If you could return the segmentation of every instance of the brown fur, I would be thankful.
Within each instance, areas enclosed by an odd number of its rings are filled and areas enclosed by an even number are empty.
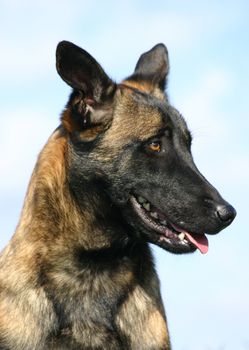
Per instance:
[[[135,89],[142,92],[153,95],[154,96],[161,100],[165,100],[166,97],[164,93],[156,86],[152,83],[148,81],[135,81],[127,79],[128,80],[124,80],[122,84],[120,84],[121,88],[123,85],[123,87],[128,88]]]
[[[173,253],[189,253],[201,246],[190,241],[181,239],[180,232],[191,232],[195,239],[205,243],[203,232],[216,233],[231,223],[237,213],[201,175],[193,162],[190,150],[191,137],[184,120],[176,109],[171,106],[164,91],[169,67],[167,49],[163,44],[159,44],[141,56],[132,75],[118,85],[111,81],[102,68],[86,51],[68,42],[62,42],[57,46],[56,63],[58,73],[73,89],[61,119],[61,124],[49,139],[38,158],[29,186],[18,226],[14,235],[0,256],[0,350],[171,350],[166,318],[161,298],[159,282],[155,269],[149,243],[153,243]]]
[[[134,264],[143,264],[137,256],[130,257],[130,261],[112,262],[102,275],[91,276],[91,268],[79,271],[73,262],[75,250],[79,247],[95,249],[110,247],[112,241],[99,228],[95,228],[95,239],[87,233],[93,230],[94,215],[91,208],[81,212],[69,193],[67,182],[68,152],[68,137],[63,129],[58,129],[51,137],[40,155],[30,183],[20,221],[14,237],[2,254],[0,276],[1,285],[0,294],[0,348],[17,350],[24,349],[98,349],[104,343],[108,344],[108,349],[136,349],[145,348],[150,343],[150,349],[169,349],[168,333],[158,287],[158,282],[154,269],[144,261],[149,287],[139,288]],[[85,314],[86,310],[80,311],[84,304],[84,309],[93,308],[93,301],[98,300],[98,293],[104,293],[107,300],[110,293],[122,294],[124,299],[117,314],[115,323],[119,336],[113,336],[106,328],[95,328],[82,322],[81,317],[77,319],[77,315],[71,315],[71,324],[64,327],[60,323],[55,304],[64,304],[65,311],[70,315],[71,303],[75,304],[78,314]],[[113,129],[106,133],[101,148],[105,151],[113,145],[112,155],[127,141],[129,129],[118,118],[113,125]],[[137,117],[137,126],[133,129],[135,137],[145,138],[158,127],[159,117],[155,116],[155,121],[149,127],[146,135],[146,124],[142,128]],[[110,157],[102,156],[106,153],[96,149],[94,153],[100,159],[110,161]],[[132,106],[125,95],[123,103],[128,103],[128,114],[132,119]],[[126,346],[121,348],[120,339]],[[149,260],[150,253],[146,250]]]
[[[170,346],[166,320],[159,289],[159,283],[148,243],[130,243],[128,248],[115,248],[117,237],[120,241],[127,242],[128,238],[125,227],[115,221],[115,214],[104,196],[100,195],[97,188],[84,188],[84,183],[79,183],[76,188],[84,193],[82,201],[75,194],[71,184],[70,171],[76,159],[70,137],[76,137],[79,142],[91,142],[102,133],[102,138],[87,156],[89,164],[101,163],[106,169],[119,155],[123,147],[132,140],[146,140],[157,132],[163,125],[160,114],[148,105],[139,105],[136,101],[134,88],[147,93],[152,93],[162,99],[163,94],[155,87],[144,84],[139,85],[128,80],[118,87],[113,102],[102,105],[89,99],[81,100],[81,95],[72,98],[62,115],[62,124],[51,136],[39,157],[30,182],[19,223],[14,236],[2,253],[0,259],[0,349],[18,350],[95,349],[169,350]],[[85,122],[84,118],[88,117],[89,109],[91,114],[91,125],[86,128],[81,127],[81,123]],[[125,173],[130,158],[124,157],[120,169]],[[80,116],[77,120],[74,116],[75,107]],[[79,100],[83,111],[79,108]]]
[[[122,148],[126,144],[128,140],[134,139],[145,140],[155,134],[163,125],[163,123],[160,114],[155,111],[152,107],[146,105],[137,107],[137,105],[134,99],[134,93],[128,89],[120,90],[120,95],[118,94],[116,103],[117,107],[114,113],[112,127],[105,133],[103,141],[103,147],[108,147],[108,145],[117,152],[117,149]],[[150,114],[150,118],[146,119],[143,117],[148,114]]]

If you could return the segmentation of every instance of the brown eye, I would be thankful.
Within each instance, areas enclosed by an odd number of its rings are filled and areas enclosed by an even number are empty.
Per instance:
[[[151,142],[148,146],[150,151],[156,152],[160,152],[161,150],[161,142],[157,141],[153,141],[155,142]]]

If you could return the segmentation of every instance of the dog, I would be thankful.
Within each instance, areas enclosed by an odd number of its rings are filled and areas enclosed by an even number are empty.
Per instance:
[[[169,65],[167,49],[163,44],[158,44],[139,58],[133,74],[118,84],[111,80],[96,60],[86,51],[70,42],[64,41],[58,44],[56,54],[56,67],[61,78],[73,89],[61,117],[61,123],[49,139],[39,156],[27,192],[19,223],[13,237],[1,254],[0,263],[0,350],[36,350],[117,349],[148,350],[171,349],[166,317],[160,293],[159,282],[155,269],[149,243],[155,244],[174,254],[191,253],[197,249],[206,254],[208,247],[207,234],[215,234],[229,225],[236,216],[235,210],[201,174],[194,163],[191,153],[191,135],[182,116],[169,102],[165,91]]]

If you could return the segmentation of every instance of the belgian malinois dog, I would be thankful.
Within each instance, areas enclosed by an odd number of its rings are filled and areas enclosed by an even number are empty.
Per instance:
[[[82,49],[69,42],[64,41],[58,44],[56,55],[58,72],[62,79],[74,89],[61,116],[61,124],[49,139],[39,157],[30,182],[20,220],[14,236],[0,257],[0,349],[12,350],[89,349],[157,350],[171,348],[165,315],[149,243],[155,244],[170,252],[177,253],[190,253],[198,249],[204,254],[208,249],[208,241],[204,233],[216,234],[232,222],[236,213],[232,206],[225,202],[214,187],[201,175],[193,161],[191,153],[191,135],[183,118],[176,109],[171,106],[164,91],[169,67],[167,48],[162,44],[158,44],[140,57],[132,75],[119,84],[113,82],[94,58]]]

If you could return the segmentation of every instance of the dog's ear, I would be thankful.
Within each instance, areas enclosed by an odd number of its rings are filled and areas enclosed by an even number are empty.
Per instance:
[[[151,88],[158,88],[162,91],[164,91],[166,84],[166,80],[169,70],[169,62],[167,49],[165,45],[161,43],[156,45],[150,50],[142,54],[139,59],[136,65],[135,70],[132,76],[126,79],[129,82],[133,81],[139,83],[139,82],[144,83],[151,86]]]
[[[56,52],[56,66],[58,73],[64,81],[74,89],[62,118],[63,125],[65,126],[68,131],[83,131],[89,128],[94,128],[100,130],[102,125],[107,123],[110,116],[110,107],[112,99],[116,89],[116,84],[110,79],[96,60],[91,55],[81,48],[68,41],[63,41],[58,44]]]
[[[149,51],[144,53],[140,56],[135,68],[134,75],[142,79],[151,81],[154,85],[160,87],[161,91],[165,89],[166,78],[169,71],[169,62],[167,49],[164,44],[158,44]]]
[[[112,89],[114,84],[104,71],[97,61],[88,53],[86,51],[70,42],[66,41],[63,41],[58,44],[56,52],[56,66],[58,73],[64,81],[74,89],[81,91],[87,98],[92,99],[97,103],[101,103]]]

